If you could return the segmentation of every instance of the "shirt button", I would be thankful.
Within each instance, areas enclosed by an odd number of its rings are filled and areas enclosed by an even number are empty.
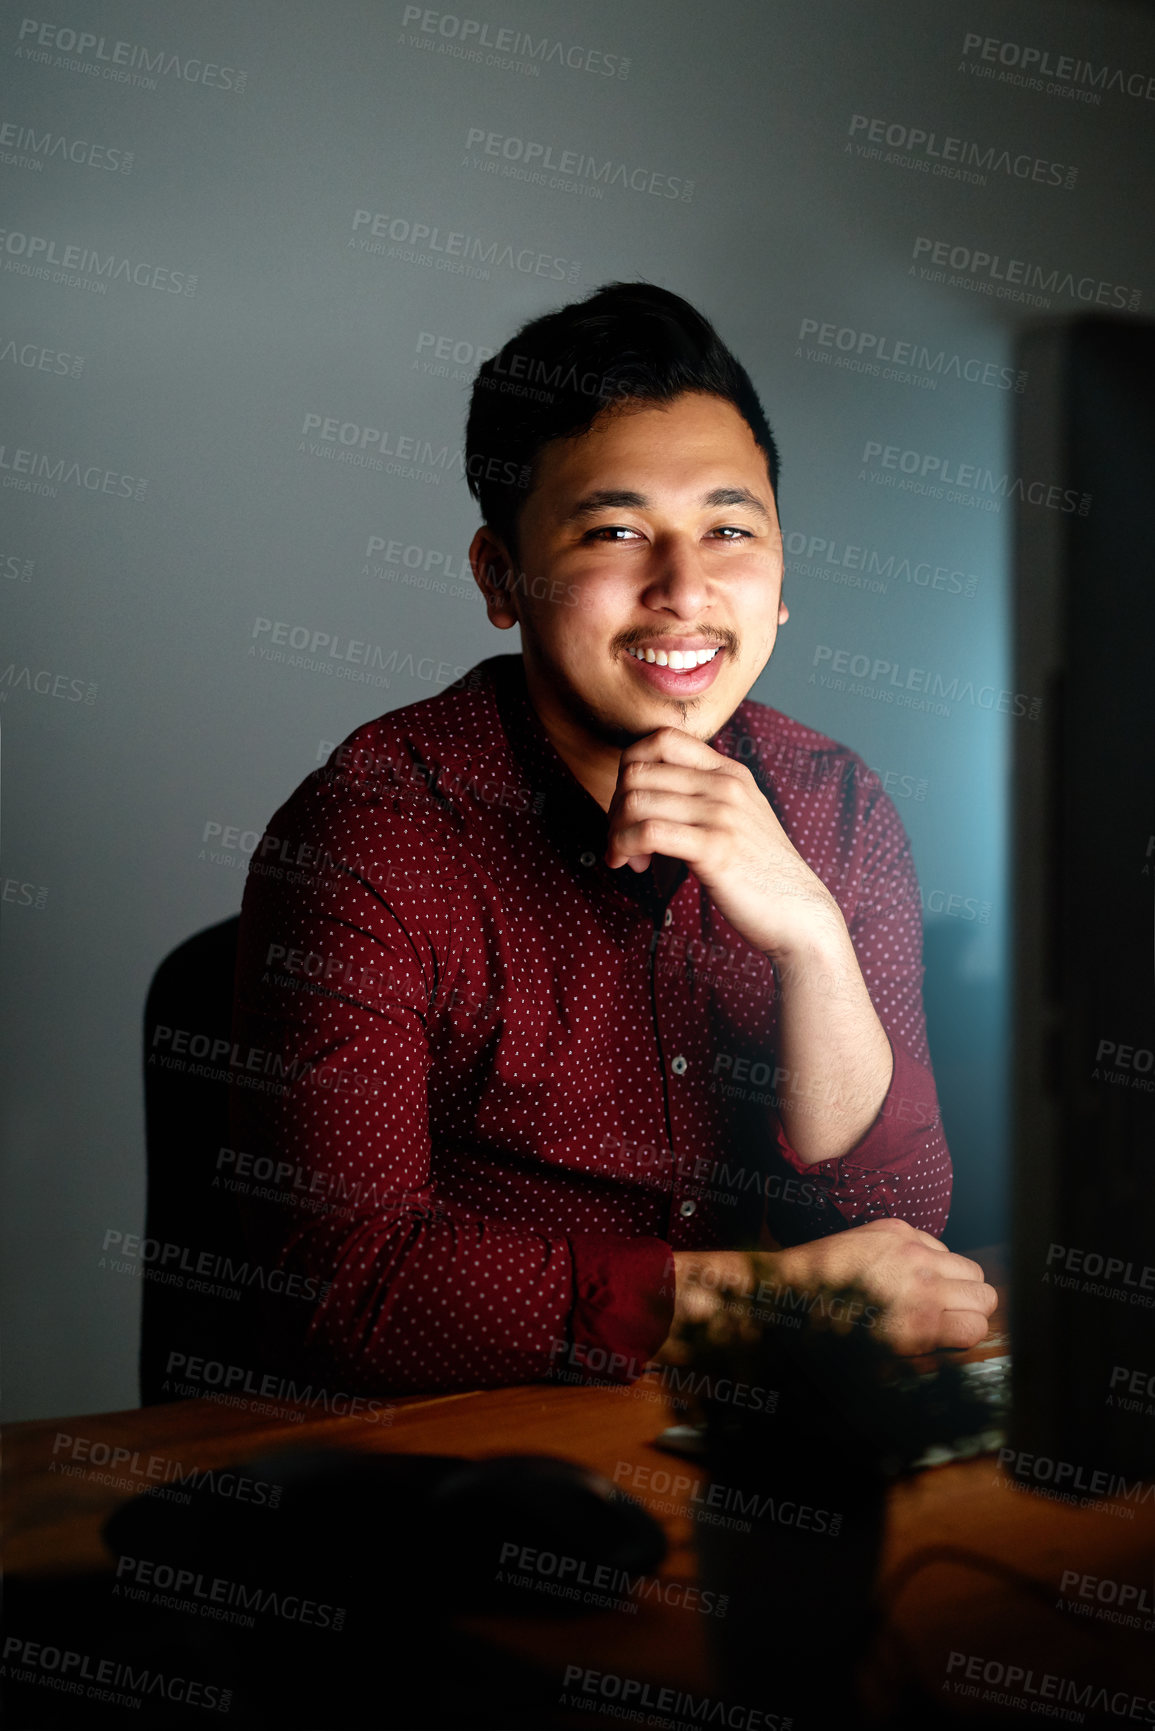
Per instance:
[[[673,922],[673,914],[671,908],[666,908],[664,916],[664,926],[669,927]]]
[[[688,1066],[686,1058],[680,1055],[674,1057],[671,1064],[671,1069],[675,1075],[681,1076],[686,1073]]]
[[[587,850],[580,855],[580,862],[583,867],[589,867],[595,864],[596,857],[595,853]]]
[[[696,1212],[697,1204],[693,1199],[687,1198],[680,1203],[680,1214],[685,1217],[690,1217]]]

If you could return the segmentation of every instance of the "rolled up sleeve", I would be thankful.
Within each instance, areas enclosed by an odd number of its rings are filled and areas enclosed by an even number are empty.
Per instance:
[[[876,1118],[853,1148],[838,1158],[807,1164],[799,1158],[778,1121],[775,1141],[784,1160],[821,1192],[837,1212],[821,1211],[820,1234],[881,1217],[896,1217],[938,1237],[946,1228],[952,1185],[951,1161],[943,1129],[927,1039],[922,994],[922,915],[918,881],[906,833],[891,800],[867,771],[867,795],[858,821],[861,849],[857,893],[847,922],[856,956],[873,1005],[890,1043],[893,1059],[891,1081]]]

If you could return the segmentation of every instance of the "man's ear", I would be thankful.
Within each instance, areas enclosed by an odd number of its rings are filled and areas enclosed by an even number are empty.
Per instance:
[[[468,554],[473,576],[484,598],[490,623],[500,629],[508,629],[518,623],[518,617],[511,598],[510,585],[515,569],[505,545],[489,526],[483,524],[473,537]]]
[[[778,626],[782,625],[789,619],[789,610],[784,601],[780,601],[778,612]]]

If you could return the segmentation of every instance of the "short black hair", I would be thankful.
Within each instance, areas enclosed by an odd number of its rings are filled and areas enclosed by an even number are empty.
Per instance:
[[[473,385],[465,432],[465,474],[485,520],[516,560],[516,519],[535,482],[535,458],[547,442],[587,432],[598,414],[615,402],[666,403],[687,392],[708,393],[730,402],[744,418],[765,458],[775,500],[778,492],[779,453],[761,403],[747,372],[723,343],[708,320],[683,298],[653,283],[617,281],[601,286],[584,299],[529,321],[497,353],[481,365]]]

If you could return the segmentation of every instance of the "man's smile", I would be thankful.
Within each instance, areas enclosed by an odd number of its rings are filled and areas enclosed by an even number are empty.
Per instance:
[[[661,648],[653,643],[626,647],[623,657],[635,674],[653,689],[663,694],[679,696],[691,696],[707,690],[714,682],[726,658],[722,645],[697,642],[672,638],[661,640]]]

